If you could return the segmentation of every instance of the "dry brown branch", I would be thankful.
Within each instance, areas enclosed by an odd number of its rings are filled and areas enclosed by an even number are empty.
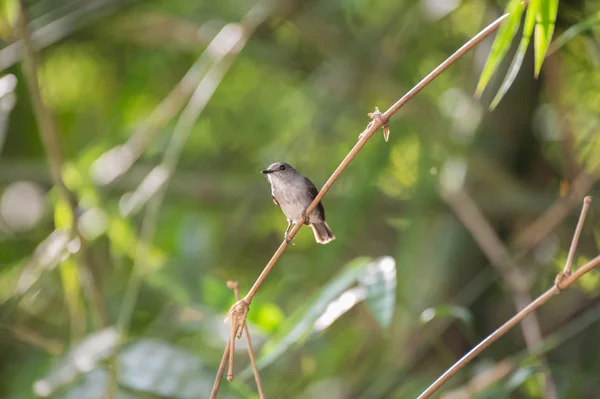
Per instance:
[[[226,349],[223,354],[218,370],[212,390],[210,395],[210,399],[216,399],[217,395],[225,368],[228,358],[230,352],[229,348],[232,341],[233,340],[229,339],[226,346]]]
[[[371,121],[361,135],[358,141],[329,178],[313,201],[305,211],[306,216],[310,214],[335,182],[339,176],[367,142],[380,128],[384,128],[384,135],[388,133],[387,124],[390,118],[403,106],[444,71],[472,48],[498,29],[508,14],[505,14],[493,22],[466,43],[431,72],[387,110],[382,114],[374,112]],[[225,320],[231,318],[236,331],[240,329],[247,313],[252,299],[279,258],[288,246],[284,239],[246,296],[234,304],[227,314]],[[297,223],[288,235],[288,240],[292,240],[304,223]]]
[[[468,193],[463,188],[458,191],[443,195],[459,219],[471,234],[473,238],[488,258],[493,266],[497,268],[500,274],[506,282],[513,296],[517,313],[526,307],[533,299],[529,291],[529,283],[488,221]],[[537,315],[533,312],[523,319],[521,326],[527,348],[531,353],[542,341],[542,333]],[[549,370],[544,376],[540,375],[540,386],[545,387],[545,399],[552,399],[557,397],[556,387]],[[589,203],[585,201],[584,212],[586,212]],[[540,358],[540,362],[545,365],[547,360]],[[579,232],[584,215],[578,226]]]
[[[551,298],[570,286],[582,276],[600,264],[600,254],[570,275],[559,274],[562,278],[558,278],[553,286],[510,319],[477,345],[447,370],[417,398],[422,399],[428,398],[433,394],[447,381],[479,354],[490,345],[505,334],[537,308],[541,306]],[[587,203],[591,201],[591,197],[586,197],[584,201],[584,209]],[[585,211],[582,211],[580,218],[581,223],[581,219],[585,218]],[[572,245],[576,245],[578,241],[574,239]]]
[[[19,9],[19,15],[17,25],[18,32],[23,44],[23,70],[31,97],[41,139],[45,151],[47,155],[53,185],[57,188],[64,201],[69,205],[72,217],[70,234],[72,238],[77,238],[82,246],[85,242],[78,229],[78,220],[77,203],[74,196],[66,186],[62,178],[63,157],[61,149],[59,135],[54,123],[52,113],[43,100],[37,74],[37,62],[33,43],[28,23],[27,14],[23,0],[18,1]],[[108,325],[108,317],[99,290],[96,285],[92,272],[84,261],[80,258],[78,270],[81,279],[84,286],[98,322],[101,327]]]
[[[254,351],[252,346],[251,339],[248,328],[246,323],[244,322],[243,326],[244,334],[246,338],[248,350],[248,353],[251,364],[257,387],[258,392],[261,399],[265,398],[256,361]],[[236,301],[240,301],[239,288],[239,283],[237,282],[228,281],[227,286],[233,290]],[[230,357],[233,356],[233,352],[231,348],[230,353]]]
[[[574,233],[572,241],[565,264],[562,274],[563,278],[571,274],[572,270],[572,266],[576,249],[583,226],[586,215],[592,200],[590,196],[584,197],[584,202],[575,232]]]
[[[234,324],[232,324],[231,335],[228,342],[220,363],[216,378],[211,393],[210,399],[216,399],[216,398],[228,358],[229,360],[229,371],[227,377],[229,381],[233,381],[233,364],[232,359],[234,355],[234,349],[235,335]],[[255,357],[247,325],[244,321],[243,326],[243,331],[246,338],[248,349],[248,353],[252,367],[260,399],[265,399],[265,397]],[[239,301],[239,282],[227,281],[227,287],[233,290],[236,301]]]

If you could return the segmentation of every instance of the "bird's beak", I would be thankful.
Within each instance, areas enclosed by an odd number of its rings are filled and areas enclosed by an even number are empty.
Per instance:
[[[262,174],[266,174],[273,173],[273,171],[266,169],[267,170],[262,170],[261,172]]]

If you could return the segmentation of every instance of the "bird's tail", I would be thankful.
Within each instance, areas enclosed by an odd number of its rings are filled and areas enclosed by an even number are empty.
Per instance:
[[[333,233],[329,227],[326,222],[321,222],[319,223],[313,223],[310,225],[313,231],[315,238],[316,242],[320,244],[326,244],[335,239],[335,237]]]

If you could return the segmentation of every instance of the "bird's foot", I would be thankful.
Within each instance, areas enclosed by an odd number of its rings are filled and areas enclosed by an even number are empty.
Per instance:
[[[294,246],[294,244],[292,240],[293,239],[290,239],[288,234],[286,232],[284,239],[285,237],[285,242],[289,245]]]
[[[310,224],[310,219],[308,215],[306,215],[306,211],[307,210],[303,211],[301,216],[302,216],[303,219],[305,224],[308,225]]]

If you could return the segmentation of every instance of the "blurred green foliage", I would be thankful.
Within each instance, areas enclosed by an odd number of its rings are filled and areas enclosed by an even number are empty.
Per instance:
[[[237,24],[256,11],[257,4],[238,0],[210,1],[41,0],[25,1],[37,45],[38,72],[43,98],[53,114],[63,155],[62,179],[75,198],[79,238],[71,234],[73,209],[52,180],[20,62],[16,0],[3,0],[0,9],[0,171],[0,398],[16,399],[45,396],[56,398],[207,398],[230,330],[222,320],[235,298],[224,282],[237,280],[244,296],[284,237],[286,219],[270,200],[269,186],[259,171],[274,161],[288,161],[320,187],[354,145],[375,106],[386,109],[455,50],[500,14],[508,1],[294,1],[257,3],[264,16],[226,73],[190,131],[172,175],[159,167],[190,96],[223,47],[209,44],[219,32],[232,41]],[[470,194],[516,260],[532,298],[547,289],[562,268],[577,219],[579,200],[572,200],[565,217],[532,248],[511,244],[532,222],[573,189],[584,170],[595,183],[600,155],[600,85],[597,12],[600,1],[562,1],[558,10],[554,35],[560,37],[535,80],[541,53],[504,42],[507,59],[496,58],[496,70],[483,69],[494,39],[487,39],[441,75],[392,118],[389,143],[377,133],[342,174],[324,200],[328,221],[338,239],[325,246],[317,246],[309,229],[302,228],[254,298],[247,320],[260,362],[263,385],[268,398],[410,398],[416,396],[458,358],[516,312],[512,292],[444,200],[443,190],[462,188]],[[537,312],[544,341],[537,351],[525,348],[522,329],[516,328],[460,373],[444,388],[449,393],[508,358],[516,365],[509,375],[476,393],[483,398],[544,397],[540,375],[551,375],[561,398],[593,398],[600,390],[598,272],[593,271]],[[236,344],[236,381],[222,383],[220,398],[257,398],[243,339]],[[599,254],[598,205],[592,205],[576,258],[578,266]],[[522,57],[522,67],[493,112],[487,110],[516,53]],[[148,202],[155,198],[164,178],[168,180],[151,235],[143,232]],[[483,70],[487,87],[480,101],[472,97]],[[539,21],[538,25],[546,48],[553,30]],[[520,38],[517,27],[508,36]]]

